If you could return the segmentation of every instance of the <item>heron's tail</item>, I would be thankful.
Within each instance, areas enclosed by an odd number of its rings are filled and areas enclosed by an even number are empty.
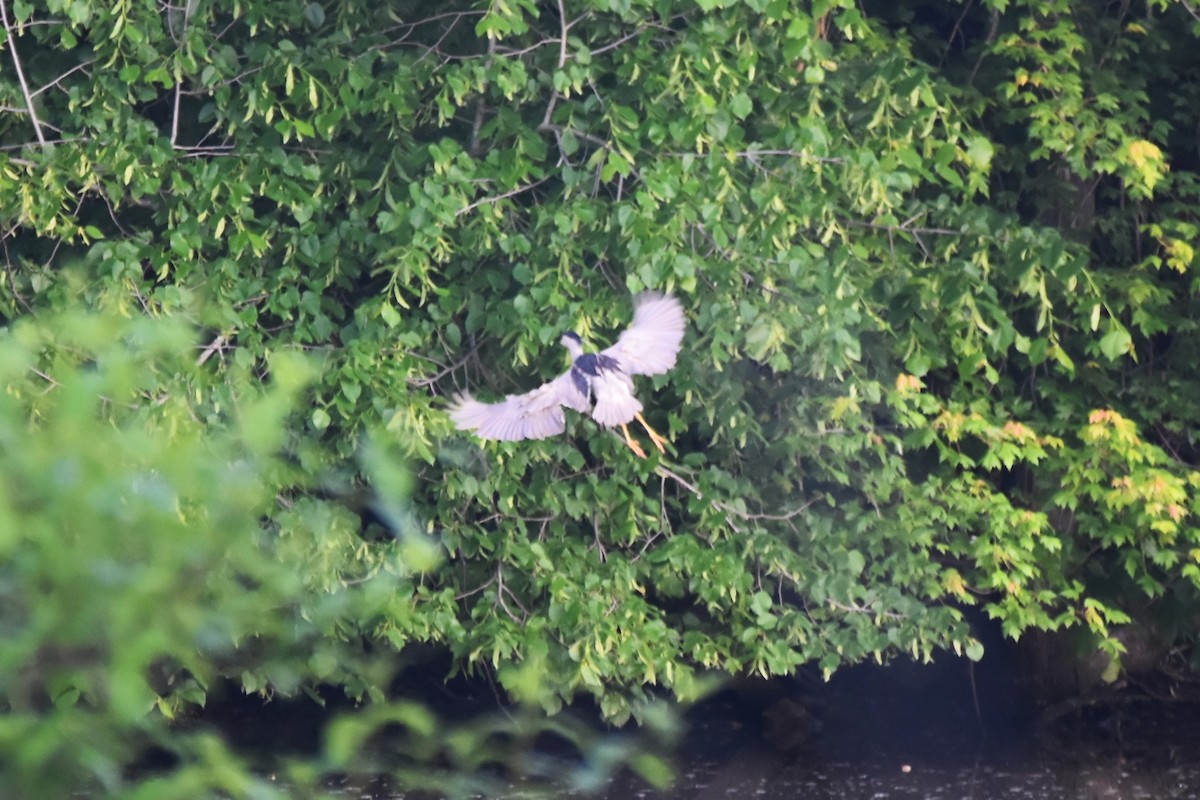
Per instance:
[[[593,379],[591,386],[596,401],[591,415],[598,423],[606,427],[612,427],[628,423],[642,410],[643,406],[633,393],[632,379],[628,375],[615,371],[603,370]]]

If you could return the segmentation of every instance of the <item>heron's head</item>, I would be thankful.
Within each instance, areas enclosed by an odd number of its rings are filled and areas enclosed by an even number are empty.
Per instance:
[[[560,343],[569,351],[573,359],[582,354],[583,350],[581,337],[573,331],[568,331],[563,333],[560,339]]]

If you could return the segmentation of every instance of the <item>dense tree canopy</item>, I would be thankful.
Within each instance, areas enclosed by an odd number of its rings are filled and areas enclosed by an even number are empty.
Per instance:
[[[868,658],[982,650],[962,611],[976,605],[1009,632],[1083,625],[1119,658],[1113,627],[1138,616],[1190,657],[1200,588],[1196,265],[1200,112],[1199,9],[1183,0],[1122,3],[1010,0],[943,2],[580,0],[445,3],[275,0],[176,3],[1,0],[5,35],[0,76],[0,308],[9,321],[80,307],[127,317],[171,318],[191,325],[194,350],[152,372],[131,403],[160,437],[179,408],[217,434],[275,377],[273,356],[302,352],[316,375],[276,447],[289,466],[269,473],[277,500],[262,518],[318,606],[325,595],[395,564],[397,542],[408,542],[420,568],[395,568],[390,601],[371,615],[338,620],[338,635],[401,649],[414,641],[443,644],[468,671],[536,663],[549,688],[540,698],[549,710],[582,691],[620,720],[656,685],[687,697],[701,671],[787,673],[808,662],[826,672]],[[673,438],[674,452],[641,460],[590,420],[571,414],[566,436],[541,442],[488,444],[455,432],[445,412],[447,396],[467,387],[486,398],[529,388],[565,367],[558,334],[571,328],[602,345],[629,319],[629,295],[648,287],[681,297],[691,322],[677,369],[640,387],[650,421]],[[412,504],[399,514],[377,487],[369,510],[361,506],[365,440],[388,443],[412,463]],[[94,359],[82,345],[54,350],[15,396],[37,424],[61,359]],[[342,683],[357,695],[379,690],[348,661],[302,677]],[[34,545],[32,529],[0,539],[6,554]],[[249,689],[270,686],[270,669],[241,670]]]

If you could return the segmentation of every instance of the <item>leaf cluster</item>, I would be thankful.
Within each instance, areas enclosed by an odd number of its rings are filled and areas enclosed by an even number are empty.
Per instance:
[[[1151,2],[1141,14],[1096,2],[867,3],[748,0],[444,4],[256,0],[235,6],[14,2],[5,29],[9,60],[25,69],[0,76],[0,223],[7,269],[0,305],[9,320],[81,303],[132,316],[186,318],[207,332],[194,354],[207,388],[196,412],[204,425],[222,421],[280,353],[308,352],[317,370],[284,434],[258,444],[286,449],[302,474],[354,488],[362,433],[380,428],[414,468],[411,514],[386,515],[382,529],[432,535],[447,555],[417,580],[400,576],[379,614],[356,621],[362,637],[399,649],[421,640],[445,645],[465,670],[505,670],[537,658],[551,689],[537,698],[550,711],[584,692],[620,721],[660,686],[688,698],[705,671],[775,673],[946,650],[982,654],[963,608],[977,605],[1010,632],[1085,624],[1117,656],[1112,627],[1140,615],[1184,617],[1197,605],[1195,291],[1197,231],[1195,22],[1184,2]],[[647,288],[676,292],[687,306],[691,328],[676,370],[639,386],[652,423],[675,441],[670,455],[639,462],[616,438],[578,417],[558,440],[483,446],[451,430],[444,398],[467,387],[489,398],[528,389],[565,367],[556,339],[566,329],[603,344],[629,319],[627,296]],[[377,530],[352,544],[354,520],[325,508],[304,488],[263,512],[278,529],[278,544],[336,529],[338,555],[285,554],[311,587],[336,588],[356,579],[343,554],[385,570],[391,539]],[[1174,625],[1169,637],[1190,653],[1195,625]],[[178,393],[179,379],[164,374],[155,392]]]

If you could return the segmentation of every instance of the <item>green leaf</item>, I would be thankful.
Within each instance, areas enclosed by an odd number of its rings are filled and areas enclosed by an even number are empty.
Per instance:
[[[734,96],[730,102],[730,110],[738,120],[745,120],[753,111],[753,102],[747,94],[743,93],[739,93]]]
[[[990,166],[994,153],[994,149],[990,141],[984,137],[980,136],[969,137],[966,143],[966,151],[969,161],[976,167],[982,170],[986,170]]]
[[[1099,345],[1101,352],[1110,360],[1115,360],[1127,354],[1132,353],[1132,339],[1128,331],[1122,328],[1113,328],[1100,340]]]
[[[386,303],[380,306],[380,316],[389,328],[396,328],[401,324],[402,320],[399,312],[391,305]]]
[[[310,2],[304,7],[303,14],[306,22],[313,27],[318,27],[324,24],[325,20],[325,12],[323,6],[317,2]]]
[[[670,787],[674,779],[674,773],[668,763],[658,756],[647,753],[639,753],[632,759],[631,766],[641,778],[657,790],[665,790]]]

